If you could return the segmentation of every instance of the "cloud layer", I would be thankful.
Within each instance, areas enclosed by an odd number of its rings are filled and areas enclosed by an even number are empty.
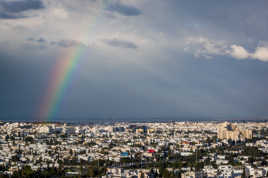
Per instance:
[[[228,0],[220,2],[213,0],[204,1],[188,0],[91,0],[1,0],[0,7],[0,118],[15,118],[19,117],[34,118],[40,106],[41,101],[50,84],[55,66],[59,60],[68,60],[63,57],[79,51],[79,58],[65,90],[55,118],[79,118],[100,117],[105,118],[118,117],[122,118],[131,117],[173,117],[182,119],[199,118],[221,119],[226,118],[264,118],[268,116],[267,106],[268,102],[267,92],[268,88],[267,78],[268,74],[268,38],[267,34],[268,24],[267,0],[251,1],[237,1]]]

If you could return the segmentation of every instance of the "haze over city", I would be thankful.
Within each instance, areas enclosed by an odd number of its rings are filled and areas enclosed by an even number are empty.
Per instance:
[[[0,0],[0,120],[9,121],[75,121],[91,119],[103,119],[111,118],[126,121],[131,118],[137,119],[156,118],[166,121],[170,119],[186,120],[195,119],[214,119],[218,120],[243,119],[259,120],[268,118],[268,79],[268,38],[267,34],[268,20],[267,1],[263,0],[254,1],[246,0],[233,1],[229,0],[221,1],[210,0],[204,1],[189,0],[185,1],[179,0]]]

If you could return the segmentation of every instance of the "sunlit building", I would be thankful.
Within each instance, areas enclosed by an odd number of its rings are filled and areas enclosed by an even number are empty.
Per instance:
[[[230,123],[226,122],[224,123],[219,125],[218,128],[218,133],[217,135],[219,139],[229,139],[235,141],[243,140],[248,139],[252,139],[252,130],[241,127],[239,127],[235,124]]]

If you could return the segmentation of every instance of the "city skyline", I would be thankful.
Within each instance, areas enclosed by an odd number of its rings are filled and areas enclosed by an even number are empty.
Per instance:
[[[68,124],[64,123],[0,122],[0,151],[0,176],[4,178],[11,177],[68,177],[93,177],[112,178],[116,177],[129,178],[205,178],[220,178],[224,177],[239,178],[247,178],[252,177],[256,178],[267,177],[268,173],[268,137],[267,122],[242,122],[238,123],[222,122],[175,122],[165,123],[161,122],[135,123],[119,122],[111,124]]]

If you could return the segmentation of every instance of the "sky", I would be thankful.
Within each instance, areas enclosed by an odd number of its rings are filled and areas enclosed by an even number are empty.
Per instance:
[[[74,120],[96,118],[130,119],[159,118],[166,120],[173,118],[182,120],[193,119],[214,119],[218,120],[235,119],[268,119],[268,113],[268,34],[268,1],[264,0],[228,0],[222,1],[208,0],[204,1],[186,0],[54,0],[0,0],[0,120]],[[54,108],[53,115],[39,115],[45,101],[50,87],[57,76],[54,75],[62,61],[71,60],[70,53],[76,56],[76,64],[65,79],[67,84],[59,91],[57,103],[44,112],[50,112]]]

